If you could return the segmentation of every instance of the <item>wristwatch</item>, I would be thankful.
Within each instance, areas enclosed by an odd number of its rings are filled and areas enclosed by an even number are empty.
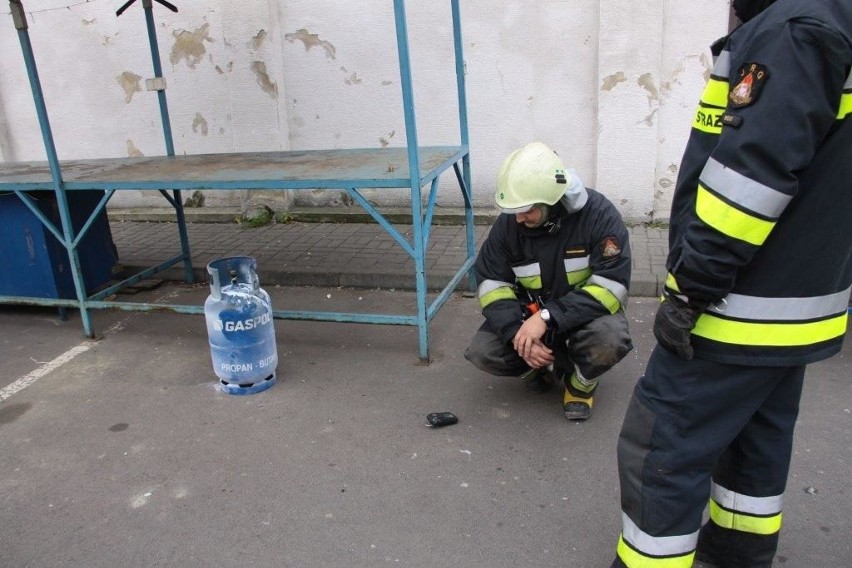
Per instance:
[[[552,317],[548,309],[544,308],[539,311],[539,313],[541,318],[546,324],[549,329],[554,323]]]

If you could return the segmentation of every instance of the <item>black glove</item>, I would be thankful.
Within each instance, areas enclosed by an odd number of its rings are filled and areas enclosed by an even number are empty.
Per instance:
[[[656,314],[653,329],[654,334],[660,344],[683,359],[689,360],[693,359],[693,349],[690,343],[690,332],[695,326],[697,320],[708,304],[704,302],[688,302],[664,290],[663,300]]]

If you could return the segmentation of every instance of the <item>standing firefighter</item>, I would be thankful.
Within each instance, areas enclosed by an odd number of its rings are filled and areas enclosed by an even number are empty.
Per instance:
[[[623,526],[613,567],[691,568],[695,556],[704,567],[771,567],[782,523],[782,503],[806,365],[838,353],[847,329],[847,312],[852,284],[852,31],[852,3],[847,0],[734,1],[733,6],[743,25],[712,46],[715,64],[701,101],[682,163],[672,206],[667,281],[653,328],[658,342],[628,407],[618,444]],[[709,521],[702,527],[702,513],[709,498]]]
[[[560,158],[544,144],[535,142],[514,151],[504,162],[499,173],[496,201],[504,214],[498,217],[479,253],[474,267],[479,284],[478,295],[485,319],[464,356],[482,371],[499,376],[520,376],[531,391],[545,392],[555,383],[564,384],[563,409],[568,420],[587,420],[590,416],[599,376],[623,358],[632,348],[624,312],[631,270],[628,232],[616,208],[601,194],[585,187],[573,170],[566,170]]]

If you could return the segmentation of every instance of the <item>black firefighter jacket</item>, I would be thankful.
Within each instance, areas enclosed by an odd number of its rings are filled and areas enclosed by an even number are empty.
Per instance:
[[[592,189],[583,189],[589,196],[582,208],[569,214],[559,202],[553,208],[560,217],[558,230],[550,234],[544,228],[530,229],[516,222],[514,215],[500,214],[479,252],[474,268],[478,283],[478,294],[483,313],[491,330],[509,344],[522,324],[522,298],[516,297],[515,284],[520,283],[535,296],[542,296],[545,306],[551,313],[560,333],[566,333],[604,315],[615,313],[626,304],[631,268],[628,232],[617,209],[606,197]]]
[[[800,365],[828,357],[839,352],[846,329],[852,271],[852,2],[837,0],[778,0],[772,7],[713,45],[714,67],[699,106],[681,166],[672,205],[667,287],[689,298],[711,302],[711,306],[699,319],[691,337],[696,357],[727,363],[753,365]]]

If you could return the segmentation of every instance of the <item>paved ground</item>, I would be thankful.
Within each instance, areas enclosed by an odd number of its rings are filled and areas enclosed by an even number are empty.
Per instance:
[[[572,425],[562,417],[559,393],[529,394],[514,380],[487,376],[463,361],[462,350],[480,320],[476,299],[454,295],[432,324],[432,363],[419,363],[414,328],[276,320],[279,382],[270,389],[248,397],[223,394],[215,386],[203,317],[179,314],[95,311],[99,341],[85,341],[76,313],[63,323],[51,309],[0,306],[0,348],[3,364],[0,397],[0,567],[76,567],[361,567],[386,566],[538,567],[605,568],[611,561],[620,518],[615,460],[616,437],[629,395],[653,344],[650,324],[656,301],[648,297],[631,299],[629,316],[636,349],[604,379],[592,421]],[[777,566],[852,566],[850,456],[852,452],[852,336],[842,355],[811,367],[799,425]],[[408,310],[413,292],[271,286],[273,306],[319,304],[335,310],[377,309]],[[173,303],[204,302],[208,287],[168,284],[128,299]],[[436,430],[425,427],[426,413],[446,410],[457,413],[459,424]]]
[[[195,222],[187,224],[196,281],[206,281],[206,263],[225,256],[243,255],[256,257],[261,283],[302,286],[334,286],[407,289],[414,289],[414,263],[397,243],[377,224],[347,223],[298,223],[270,225],[258,228],[245,228],[233,223],[208,223]],[[149,268],[181,252],[176,223],[121,221],[112,220],[111,226],[120,261],[130,270]],[[667,252],[667,230],[638,226],[630,229],[633,263],[631,294],[635,296],[653,296],[658,294],[665,275],[665,259]],[[463,262],[466,252],[465,228],[458,225],[434,225],[432,230],[426,262],[427,283],[433,288],[442,288]],[[164,272],[162,278],[183,280],[183,269],[180,265]],[[487,234],[488,226],[475,225],[476,248]],[[411,240],[411,225],[398,225],[399,232]]]
[[[455,293],[431,323],[431,364],[419,361],[416,329],[407,327],[276,320],[279,381],[269,390],[250,396],[225,395],[216,388],[203,317],[165,313],[93,311],[98,341],[86,341],[76,311],[63,323],[51,309],[0,305],[0,566],[55,567],[335,567],[412,566],[606,568],[612,558],[620,521],[615,455],[616,438],[630,393],[654,343],[650,328],[665,258],[665,230],[633,228],[634,278],[629,314],[636,349],[604,379],[592,421],[571,425],[562,416],[560,394],[530,395],[514,380],[490,377],[469,366],[461,354],[481,318],[475,299]],[[275,309],[310,308],[330,311],[412,313],[411,263],[377,225],[296,223],[247,230],[234,225],[192,223],[189,228],[197,277],[203,279],[206,262],[229,255],[255,255]],[[849,474],[852,451],[852,336],[842,355],[811,367],[797,437],[777,566],[852,566],[852,479]],[[112,222],[112,230],[121,261],[128,267],[146,267],[178,252],[174,223]],[[434,229],[428,269],[432,285],[440,285],[464,255],[462,228],[440,225]],[[203,304],[209,287],[167,281],[155,289],[118,299],[156,303]],[[459,424],[436,430],[424,426],[427,413],[446,410],[458,414]],[[488,228],[476,227],[478,243]]]

